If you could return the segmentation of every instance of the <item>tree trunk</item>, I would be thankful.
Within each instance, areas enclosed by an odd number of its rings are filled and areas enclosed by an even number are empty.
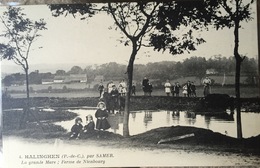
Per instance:
[[[23,108],[23,112],[22,117],[20,121],[20,129],[24,129],[26,127],[26,123],[28,119],[30,106],[29,99],[29,78],[28,69],[29,69],[27,65],[24,69],[26,78],[26,102],[24,107]]]
[[[240,92],[240,71],[242,60],[242,59],[239,54],[238,50],[239,44],[239,22],[237,14],[234,21],[235,22],[234,33],[235,42],[234,51],[234,55],[236,62],[236,67],[235,84],[235,91],[237,103],[236,102],[237,116],[237,138],[241,139],[242,137],[242,131],[241,114],[241,109]],[[236,9],[238,12],[238,2],[236,1],[237,4]]]
[[[133,75],[133,70],[134,62],[137,52],[137,42],[134,40],[132,40],[132,52],[129,61],[127,69],[127,90],[125,102],[124,118],[123,121],[123,135],[124,137],[128,137],[129,135],[129,112],[130,100],[132,87]]]
[[[257,0],[257,24],[258,30],[257,28],[258,38],[258,88],[260,88],[260,5],[260,0]],[[260,89],[259,90],[259,95],[257,96],[260,96]]]
[[[235,86],[236,96],[237,102],[236,106],[237,112],[237,138],[241,139],[242,137],[242,131],[241,114],[241,109],[240,92],[240,73],[241,61],[236,59],[236,69],[235,82]]]

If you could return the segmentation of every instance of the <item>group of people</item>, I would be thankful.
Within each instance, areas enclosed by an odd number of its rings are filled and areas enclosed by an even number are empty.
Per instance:
[[[118,86],[115,85],[111,79],[111,81],[107,83],[106,88],[101,80],[100,84],[99,84],[98,88],[100,95],[100,99],[104,101],[107,105],[108,112],[112,111],[114,113],[115,108],[120,108],[120,100],[119,100],[121,96],[125,96],[127,91],[127,85],[124,80],[121,81],[118,85]],[[166,96],[170,96],[170,94],[175,97],[179,97],[181,92],[182,93],[184,97],[195,97],[197,96],[196,91],[196,85],[191,81],[187,81],[184,85],[180,85],[179,82],[174,82],[176,83],[171,84],[169,80],[166,80],[165,84],[164,84]],[[151,96],[151,94],[153,90],[153,86],[152,84],[147,77],[144,77],[142,83],[142,89],[144,93],[145,96]],[[211,79],[207,76],[202,82],[204,85],[204,89],[203,93],[205,97],[206,96],[211,92],[210,84],[211,86]],[[134,83],[132,85],[131,91],[131,95],[136,95],[136,87]]]
[[[118,86],[115,85],[112,80],[106,85],[106,87],[104,86],[102,80],[100,83],[98,87],[98,88],[100,95],[100,100],[104,101],[106,105],[107,109],[109,113],[115,113],[115,110],[119,110],[123,107],[121,99],[122,96],[123,98],[126,94],[127,90],[127,86],[124,80],[121,81],[118,85]],[[135,87],[134,89],[134,95],[135,93]]]
[[[180,92],[181,88],[183,90],[182,92],[184,97],[196,97],[196,87],[194,83],[195,82],[192,82],[188,81],[187,83],[182,86],[177,82],[173,84],[172,85],[168,79],[164,85],[165,89],[166,96],[170,96],[171,93],[173,97],[178,97],[180,96]]]
[[[179,97],[180,92],[181,88],[183,90],[182,92],[184,97],[196,97],[196,87],[194,83],[194,82],[187,81],[182,87],[179,83],[180,82],[176,82],[173,84],[171,84],[169,80],[166,80],[166,83],[164,84],[166,96],[170,96],[170,94],[175,97]],[[204,86],[204,88],[203,92],[204,96],[207,96],[211,91],[210,92],[211,79],[208,77],[206,77],[202,82]]]
[[[83,128],[82,122],[83,122],[82,118],[78,117],[75,120],[75,124],[72,126],[71,131],[70,139],[78,139],[82,136],[84,136],[81,134],[90,134],[94,132],[95,128],[98,130],[106,130],[110,128],[111,127],[107,119],[108,117],[108,112],[106,109],[106,104],[103,102],[99,102],[97,106],[97,110],[95,113],[96,121],[96,125],[95,122],[93,120],[93,116],[91,115],[87,115],[86,118],[86,124]]]

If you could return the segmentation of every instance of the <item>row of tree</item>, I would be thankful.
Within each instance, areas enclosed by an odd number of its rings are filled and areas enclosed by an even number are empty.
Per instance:
[[[167,79],[176,79],[181,77],[194,76],[201,78],[205,77],[207,69],[214,69],[216,74],[214,75],[223,75],[224,73],[227,75],[234,75],[235,71],[235,62],[233,57],[228,58],[219,56],[215,56],[207,60],[203,57],[193,57],[185,59],[183,62],[177,62],[167,61],[144,64],[136,64],[134,68],[134,79],[140,81],[145,76],[146,76],[152,79],[158,79],[164,81]],[[29,74],[29,84],[41,84],[43,79],[52,79],[56,76],[68,76],[71,74],[87,74],[88,80],[90,82],[94,81],[96,76],[103,75],[105,80],[116,79],[122,79],[126,77],[124,72],[127,66],[113,62],[104,64],[92,66],[93,65],[86,66],[85,70],[79,66],[74,66],[68,71],[62,70],[58,70],[53,74],[49,72],[47,73],[39,73],[39,71],[34,71]],[[257,75],[257,66],[255,58],[247,58],[244,62],[241,67],[241,73],[249,77]],[[5,76],[2,82],[5,86],[9,86],[12,84],[23,84],[23,81],[25,81],[25,74],[15,73],[17,74],[13,74]]]

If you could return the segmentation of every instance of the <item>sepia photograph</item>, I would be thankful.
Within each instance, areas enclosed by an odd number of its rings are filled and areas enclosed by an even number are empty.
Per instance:
[[[0,49],[1,67],[0,168],[74,168],[97,167],[209,167],[218,166],[233,167],[237,166],[248,167],[258,167],[260,163],[260,97],[258,21],[257,17],[259,5],[257,0],[213,0],[115,1],[74,1],[70,0],[62,1],[7,1],[3,0],[0,4]]]

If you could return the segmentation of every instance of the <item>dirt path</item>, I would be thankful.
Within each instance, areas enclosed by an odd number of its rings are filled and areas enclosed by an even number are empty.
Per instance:
[[[129,144],[122,145],[122,144],[109,141],[95,141],[91,140],[87,141],[86,140],[72,141],[56,139],[52,139],[40,141],[30,140],[21,138],[9,137],[4,137],[5,146],[4,151],[5,155],[12,156],[4,159],[5,163],[9,162],[8,167],[19,167],[21,160],[18,156],[24,157],[27,155],[34,155],[43,154],[48,155],[52,154],[61,156],[65,154],[70,155],[80,156],[80,158],[54,159],[61,162],[62,160],[71,161],[81,160],[82,164],[73,164],[73,166],[68,164],[59,164],[54,166],[65,168],[68,167],[88,167],[97,166],[101,167],[116,166],[189,166],[256,166],[260,164],[259,157],[234,153],[224,152],[220,152],[198,151],[178,149],[168,148],[167,145],[162,148],[155,148],[137,147],[129,146]],[[94,158],[87,160],[95,160],[99,163],[84,163],[82,157],[86,158],[89,155],[94,155]],[[101,158],[97,156],[103,154],[108,154],[112,157]],[[37,165],[37,167],[50,167],[54,165]],[[27,159],[28,162],[34,160],[38,160],[36,159]],[[27,167],[33,167],[32,165]]]

